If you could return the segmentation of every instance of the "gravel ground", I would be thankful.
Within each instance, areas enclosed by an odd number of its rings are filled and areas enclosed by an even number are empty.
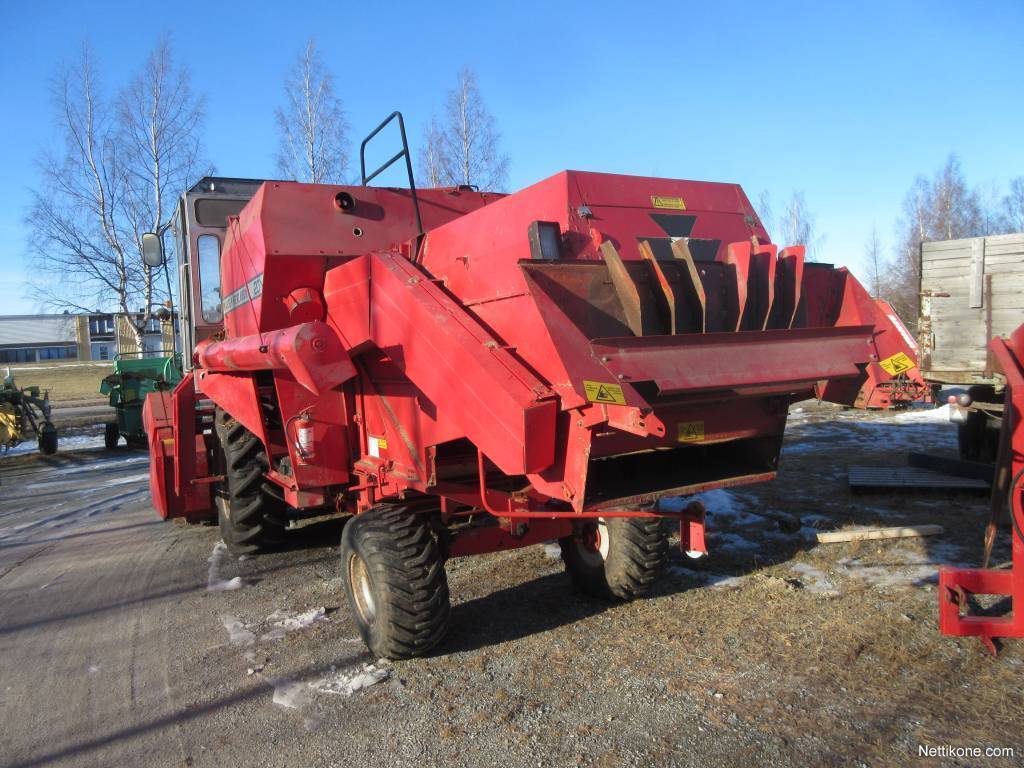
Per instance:
[[[906,765],[918,761],[918,747],[1011,747],[1017,758],[993,758],[988,764],[1013,765],[1024,755],[1024,642],[1011,640],[995,660],[976,641],[944,638],[937,633],[934,577],[938,563],[978,563],[988,499],[970,495],[850,495],[844,475],[849,464],[897,465],[908,450],[956,453],[953,429],[930,413],[886,416],[805,404],[794,410],[777,483],[706,494],[712,556],[696,563],[677,553],[653,596],[630,604],[610,605],[574,595],[555,553],[543,545],[448,563],[453,602],[451,634],[430,658],[394,663],[371,659],[360,642],[341,595],[335,549],[340,524],[328,522],[302,529],[290,551],[238,561],[222,550],[215,527],[162,524],[148,507],[144,454],[87,448],[50,458],[31,454],[0,458],[0,762],[7,765],[330,766],[372,765],[569,766]],[[927,522],[946,525],[943,537],[814,546],[814,529]],[[754,513],[769,509],[799,514],[805,527],[791,535]],[[925,765],[974,765],[982,760],[923,759]],[[1005,544],[995,551],[997,563],[1009,558]]]

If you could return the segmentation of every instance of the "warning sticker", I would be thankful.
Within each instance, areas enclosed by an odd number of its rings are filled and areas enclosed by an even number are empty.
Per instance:
[[[906,353],[900,352],[881,361],[879,364],[886,372],[893,376],[903,373],[916,367],[916,364]]]
[[[696,442],[703,441],[705,437],[704,421],[699,421],[678,422],[678,442]]]
[[[368,451],[369,455],[376,458],[381,458],[381,450],[387,450],[388,446],[387,440],[382,437],[368,436]]]
[[[686,210],[685,202],[683,198],[666,196],[651,196],[651,203],[653,207],[658,208],[680,210]]]
[[[625,399],[621,386],[617,384],[597,382],[584,380],[583,382],[587,398],[591,402],[623,405],[627,405]]]

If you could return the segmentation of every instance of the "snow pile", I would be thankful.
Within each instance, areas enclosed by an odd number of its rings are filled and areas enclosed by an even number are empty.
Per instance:
[[[546,542],[544,545],[544,553],[546,558],[554,560],[561,560],[561,546],[556,542]]]
[[[279,640],[286,636],[289,632],[304,629],[318,622],[326,620],[326,608],[321,606],[301,613],[295,613],[282,610],[275,611],[267,617],[267,621],[273,625],[273,629],[261,636],[261,640]]]
[[[220,568],[227,554],[227,547],[223,541],[219,539],[208,559],[209,564],[207,590],[212,592],[237,590],[247,585],[240,576],[225,580],[220,577]]]
[[[389,678],[391,671],[382,665],[382,661],[375,664],[365,664],[358,668],[340,671],[332,666],[330,673],[312,682],[304,682],[300,680],[281,680],[274,683],[273,704],[287,708],[300,709],[311,703],[313,693],[321,693],[346,697]]]
[[[317,692],[335,695],[350,696],[355,692],[387,679],[391,674],[390,670],[376,664],[366,664],[359,669],[349,672],[332,670],[330,674],[310,685]]]
[[[288,708],[298,709],[303,707],[311,702],[310,685],[300,681],[288,680],[278,682],[275,686],[272,700],[274,704]]]
[[[890,417],[889,421],[900,423],[943,422],[949,422],[950,410],[950,404],[945,404],[939,407],[927,409],[913,409],[898,413]]]
[[[252,645],[256,639],[254,633],[248,629],[242,621],[236,617],[227,615],[221,617],[222,622],[229,635],[230,642],[235,645]]]

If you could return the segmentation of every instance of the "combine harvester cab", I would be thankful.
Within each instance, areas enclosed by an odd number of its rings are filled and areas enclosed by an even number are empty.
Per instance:
[[[226,544],[237,553],[278,546],[290,519],[331,510],[356,514],[342,534],[342,569],[349,603],[364,639],[377,655],[399,657],[423,653],[443,636],[449,611],[444,559],[559,540],[567,570],[578,587],[605,598],[630,599],[649,590],[666,558],[666,517],[679,525],[681,547],[694,555],[705,551],[703,506],[658,503],[709,489],[770,480],[775,475],[789,404],[811,396],[853,405],[868,379],[867,367],[913,350],[848,271],[805,261],[803,248],[773,246],[739,186],[566,171],[510,196],[490,195],[468,189],[414,190],[406,145],[409,190],[266,182],[224,227],[217,310],[223,325],[196,331],[190,370],[174,392],[150,395],[145,406],[155,504],[163,517],[217,515]],[[185,269],[182,294],[201,303],[202,257]]]

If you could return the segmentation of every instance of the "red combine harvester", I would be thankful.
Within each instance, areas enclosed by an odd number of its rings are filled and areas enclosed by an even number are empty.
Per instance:
[[[363,187],[205,179],[183,197],[176,218],[187,373],[175,391],[150,394],[145,406],[154,504],[162,518],[217,519],[231,551],[246,554],[281,544],[291,520],[332,510],[355,515],[344,527],[340,554],[347,598],[366,644],[379,656],[402,657],[423,653],[444,636],[450,607],[444,560],[558,539],[567,571],[577,586],[592,595],[629,600],[649,590],[667,556],[666,517],[678,524],[683,550],[704,551],[704,519],[701,504],[669,509],[658,500],[774,478],[789,404],[812,396],[853,405],[867,379],[866,367],[912,353],[904,337],[847,270],[805,260],[802,246],[777,249],[738,185],[567,171],[507,197],[464,188],[415,190],[401,115],[395,113],[362,143]],[[365,143],[397,117],[404,149],[369,176],[365,170]],[[409,189],[366,187],[383,169],[404,157]],[[162,264],[162,240],[146,236],[146,262]]]

